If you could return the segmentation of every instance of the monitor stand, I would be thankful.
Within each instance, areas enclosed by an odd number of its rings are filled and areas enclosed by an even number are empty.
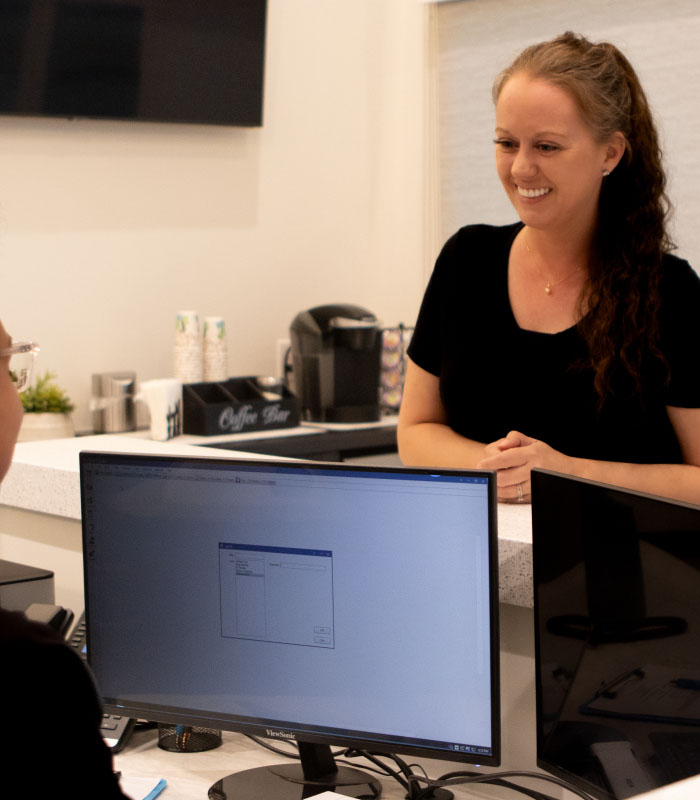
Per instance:
[[[209,800],[300,800],[328,791],[355,798],[377,799],[381,794],[381,783],[369,774],[360,770],[335,764],[330,746],[298,741],[301,763],[274,765],[254,768],[229,775],[211,786],[208,793]]]
[[[254,768],[231,774],[212,785],[207,793],[210,800],[303,800],[325,792],[337,792],[343,796],[365,800],[373,800],[381,795],[382,788],[379,780],[364,771],[335,764],[329,745],[315,744],[298,741],[300,763],[274,765]],[[424,796],[430,800],[453,800],[454,794],[447,789],[435,788],[432,793]]]

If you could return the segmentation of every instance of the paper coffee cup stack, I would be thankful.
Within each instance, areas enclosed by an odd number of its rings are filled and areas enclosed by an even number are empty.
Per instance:
[[[203,366],[204,381],[225,381],[228,377],[228,367],[225,323],[223,317],[204,317]]]
[[[176,325],[174,351],[174,377],[185,383],[201,382],[203,378],[203,358],[202,337],[199,316],[196,311],[179,311],[176,316]]]

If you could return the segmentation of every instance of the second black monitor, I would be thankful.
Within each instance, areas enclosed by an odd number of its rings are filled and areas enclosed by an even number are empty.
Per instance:
[[[625,798],[700,772],[700,507],[544,471],[533,471],[533,553],[535,588],[537,707],[537,753],[539,766],[569,780],[600,798]]]

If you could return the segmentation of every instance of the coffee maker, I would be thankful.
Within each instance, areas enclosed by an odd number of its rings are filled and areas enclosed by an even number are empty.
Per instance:
[[[292,365],[295,390],[301,409],[302,420],[325,422],[358,422],[378,420],[380,411],[378,393],[382,339],[379,323],[374,314],[360,307],[346,304],[334,304],[315,307],[297,314],[290,326]]]

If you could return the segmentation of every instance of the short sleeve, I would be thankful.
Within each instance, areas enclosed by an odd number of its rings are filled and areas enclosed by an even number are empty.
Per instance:
[[[670,373],[665,398],[666,405],[688,408],[700,408],[700,278],[687,262],[671,256],[666,256],[667,266],[662,284],[661,337],[661,348],[669,366]]]
[[[440,375],[441,363],[442,323],[444,319],[447,307],[445,296],[448,291],[449,273],[454,267],[457,233],[446,242],[437,260],[422,301],[415,327],[407,352],[412,361],[423,369],[436,376]]]

